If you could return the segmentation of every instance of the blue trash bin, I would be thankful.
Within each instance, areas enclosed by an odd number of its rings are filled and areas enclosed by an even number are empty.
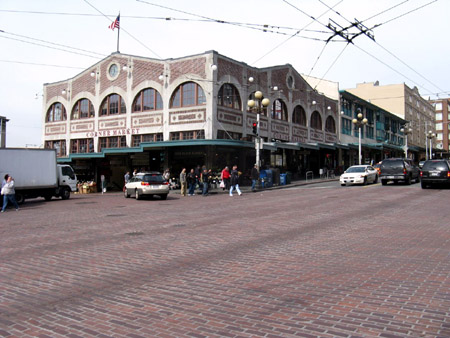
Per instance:
[[[267,175],[266,170],[260,170],[260,175],[261,187],[264,188],[265,186],[265,184],[267,180]]]
[[[284,172],[284,174],[280,174],[280,185],[286,185],[287,180],[287,176]]]
[[[265,187],[269,188],[273,186],[273,174],[272,170],[268,169],[270,170],[265,170],[266,172],[267,177],[265,183]]]

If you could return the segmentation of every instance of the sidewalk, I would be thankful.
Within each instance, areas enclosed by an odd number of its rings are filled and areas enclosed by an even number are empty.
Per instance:
[[[275,185],[269,188],[265,188],[257,187],[256,192],[279,189],[290,188],[298,186],[308,185],[322,183],[326,182],[339,181],[339,176],[337,177],[328,179],[324,178],[320,178],[304,180],[297,180],[293,181],[289,184],[283,185]],[[227,194],[230,192],[219,187],[215,188],[209,189],[209,194]],[[239,186],[242,193],[251,193],[251,186]],[[171,190],[170,194],[180,194],[180,188],[175,190]],[[201,191],[198,189],[195,190],[196,195],[201,195]],[[234,195],[238,192],[234,191]]]

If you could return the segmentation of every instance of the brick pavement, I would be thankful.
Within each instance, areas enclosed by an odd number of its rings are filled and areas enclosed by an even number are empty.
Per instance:
[[[25,204],[19,213],[12,211],[0,216],[0,336],[15,337],[450,337],[450,280],[449,276],[450,230],[445,220],[449,190],[421,190],[418,185],[385,187],[377,186],[340,188],[336,182],[336,187],[305,187],[249,193],[232,197],[223,194],[187,197],[171,194],[166,201],[124,199],[119,193],[78,195],[67,201],[55,200],[48,203],[37,200]]]

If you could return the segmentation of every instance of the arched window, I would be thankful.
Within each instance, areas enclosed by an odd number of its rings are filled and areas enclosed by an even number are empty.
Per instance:
[[[307,124],[306,114],[304,109],[302,106],[298,105],[299,106],[296,106],[293,112],[292,121],[295,124],[299,124],[303,126],[306,126]]]
[[[255,102],[255,106],[253,108],[247,107],[247,109],[249,112],[253,112],[257,111],[264,116],[267,116],[267,107],[264,107],[261,102],[264,98],[264,96],[260,99],[255,99],[255,92],[252,92],[249,96],[248,101],[252,100]]]
[[[59,103],[61,102],[56,102],[51,105],[47,112],[46,122],[50,122],[65,121],[67,118],[66,110],[63,104]]]
[[[89,99],[79,99],[75,104],[72,109],[71,119],[73,120],[87,118],[96,116],[95,115],[94,107],[92,103]]]
[[[322,130],[322,120],[319,112],[318,111],[314,111],[311,116],[311,122],[310,124],[311,128],[319,130]]]
[[[273,103],[272,105],[271,116],[272,119],[282,120],[287,121],[288,119],[287,108],[285,103],[280,99],[276,99]]]
[[[336,133],[336,126],[334,118],[332,116],[328,116],[328,118],[326,120],[325,127],[325,131],[331,133]]]
[[[172,96],[170,102],[170,108],[182,107],[191,106],[202,105],[206,104],[206,98],[203,89],[197,84],[193,82],[186,82],[177,87]]]
[[[142,112],[146,111],[159,110],[163,109],[163,105],[162,98],[158,91],[152,88],[148,88],[139,92],[135,99],[133,103],[132,110],[134,112]]]
[[[218,105],[221,106],[232,108],[239,110],[241,109],[241,99],[239,93],[237,89],[234,85],[228,83],[224,83],[219,90],[218,97]]]
[[[119,114],[126,114],[126,108],[125,103],[121,96],[117,94],[110,94],[110,95],[106,97],[103,101],[101,105],[100,112],[100,116],[114,115]]]

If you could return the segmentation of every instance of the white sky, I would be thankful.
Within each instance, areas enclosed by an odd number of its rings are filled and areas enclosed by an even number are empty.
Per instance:
[[[42,146],[42,84],[64,80],[74,76],[116,50],[117,29],[113,32],[107,27],[121,11],[120,53],[156,58],[175,58],[215,50],[221,54],[256,67],[264,67],[290,63],[301,73],[338,82],[341,89],[356,87],[357,83],[378,81],[382,84],[406,83],[410,87],[417,86],[422,96],[435,98],[437,93],[442,97],[450,97],[450,72],[448,67],[450,22],[450,0],[230,0],[224,1],[207,0],[0,0],[0,37],[0,115],[10,119],[7,125],[7,147]],[[373,31],[376,42],[363,35],[356,37],[347,48],[342,38],[337,37],[324,48],[325,42],[333,33],[326,27],[330,18],[343,27],[347,27],[357,19],[370,28],[381,23]],[[289,35],[269,33],[234,25],[198,21],[199,16],[233,22],[293,28],[289,29],[269,28]],[[36,44],[73,51],[91,56],[74,54]],[[90,53],[50,44],[48,42],[86,50]],[[154,5],[164,6],[197,15],[190,15]],[[191,20],[159,20],[167,17]],[[411,13],[400,16],[431,2],[432,3]],[[306,27],[295,37],[289,38],[293,33]],[[371,17],[396,5],[396,7],[372,18]],[[27,64],[28,63],[63,66],[59,67]],[[94,7],[110,18],[102,16]],[[311,16],[319,20],[312,23]],[[355,27],[350,33],[358,32]],[[334,11],[325,6],[334,7]],[[314,38],[320,41],[303,38]],[[46,12],[41,14],[31,12]]]

